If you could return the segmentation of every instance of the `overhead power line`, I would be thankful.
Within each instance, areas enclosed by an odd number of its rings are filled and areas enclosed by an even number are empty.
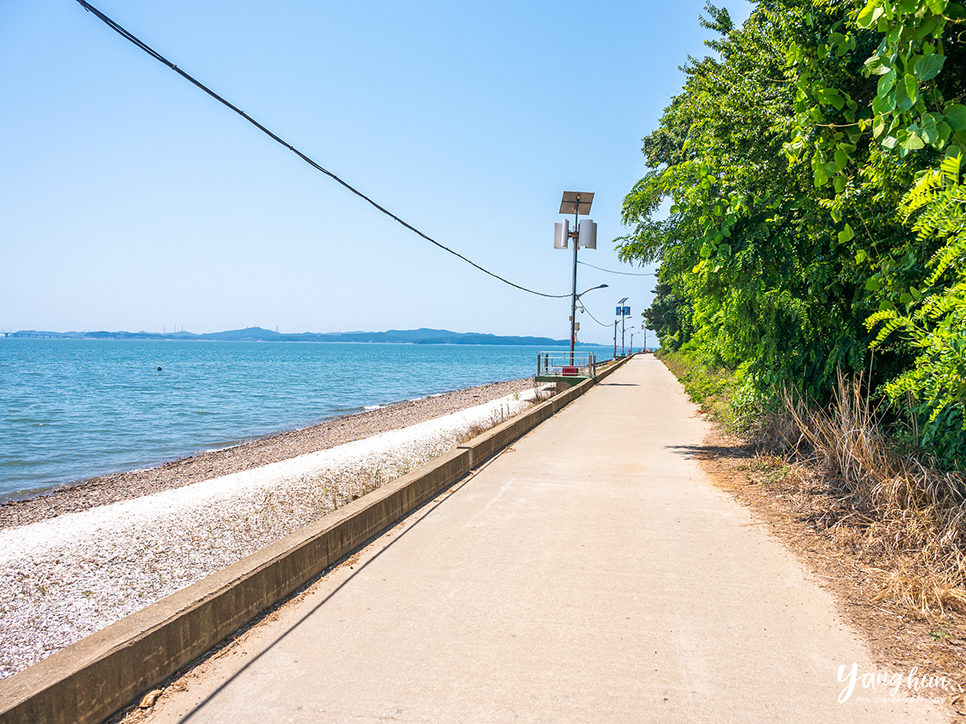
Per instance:
[[[598,320],[594,316],[582,302],[580,305],[582,311],[587,313],[591,318],[594,321],[599,325],[605,327],[609,327],[612,325],[609,323],[603,323]]]
[[[570,294],[555,295],[539,292],[514,283],[493,272],[488,270],[455,251],[442,244],[400,218],[322,166],[225,99],[168,60],[110,18],[84,0],[76,0],[82,7],[96,16],[114,31],[218,101],[241,116],[261,131],[296,155],[312,167],[326,175],[363,200],[404,227],[422,238],[486,274],[512,287],[538,296],[550,298],[563,298],[571,296]]]
[[[582,261],[578,261],[579,264],[585,265],[598,270],[601,271],[613,274],[636,276],[652,276],[657,273],[639,273],[616,271],[601,268],[591,264]]]

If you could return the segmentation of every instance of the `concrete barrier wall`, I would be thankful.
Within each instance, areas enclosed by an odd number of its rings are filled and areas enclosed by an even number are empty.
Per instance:
[[[485,461],[591,388],[596,380],[588,380],[471,440],[463,446],[349,504],[260,551],[72,645],[0,683],[0,724],[96,724],[124,707],[351,552],[466,475],[472,467]],[[600,372],[597,379],[603,379],[624,363],[626,358]]]

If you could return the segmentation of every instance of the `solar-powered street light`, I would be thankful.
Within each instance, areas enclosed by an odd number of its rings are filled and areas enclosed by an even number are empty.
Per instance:
[[[569,218],[555,224],[554,248],[561,249],[567,249],[571,238],[574,242],[573,257],[573,274],[570,347],[570,362],[573,366],[576,337],[575,321],[577,300],[577,261],[578,247],[583,246],[587,248],[596,249],[596,224],[590,219],[579,220],[579,216],[589,214],[594,195],[592,192],[563,192],[559,214],[568,214],[574,213],[574,231],[569,230]]]
[[[622,357],[625,353],[624,345],[625,325],[625,319],[631,314],[629,306],[624,306],[628,299],[629,298],[625,297],[618,301],[616,311],[616,316],[621,320],[621,339]],[[615,357],[616,355],[616,326],[617,320],[615,320]]]

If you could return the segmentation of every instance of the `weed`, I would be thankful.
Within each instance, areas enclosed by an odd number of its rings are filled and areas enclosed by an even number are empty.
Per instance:
[[[809,408],[787,392],[781,395],[788,419],[782,423],[785,446],[799,463],[815,470],[826,486],[825,497],[827,509],[823,522],[831,529],[846,527],[853,529],[858,550],[866,561],[873,564],[881,579],[881,597],[892,599],[922,616],[941,615],[948,609],[966,613],[966,485],[958,473],[937,471],[911,453],[899,454],[882,429],[880,415],[864,390],[861,379],[849,380],[839,376],[835,398],[828,408]]]
[[[861,379],[848,380],[840,374],[834,399],[826,408],[811,406],[786,390],[778,396],[780,404],[749,406],[743,411],[727,410],[743,405],[735,399],[740,387],[723,371],[704,368],[684,353],[663,354],[662,360],[682,381],[688,394],[732,430],[741,429],[760,453],[746,465],[747,474],[777,496],[791,497],[806,519],[834,546],[857,557],[878,583],[878,600],[889,599],[910,613],[929,619],[951,612],[966,613],[966,483],[960,473],[936,470],[924,455],[904,450],[885,433],[882,422],[883,412],[873,405]]]

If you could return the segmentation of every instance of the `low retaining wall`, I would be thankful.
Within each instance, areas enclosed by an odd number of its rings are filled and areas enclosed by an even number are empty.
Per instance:
[[[478,465],[549,417],[625,363],[626,358],[599,372],[597,380],[588,380],[495,427],[453,451],[347,505],[254,554],[71,645],[0,683],[0,724],[97,724],[127,705],[266,610],[464,476]]]

